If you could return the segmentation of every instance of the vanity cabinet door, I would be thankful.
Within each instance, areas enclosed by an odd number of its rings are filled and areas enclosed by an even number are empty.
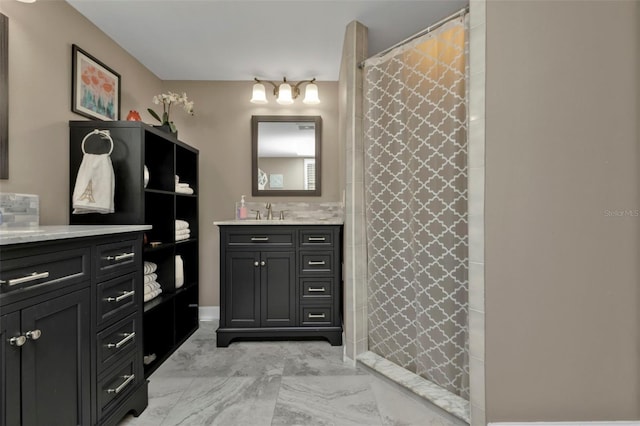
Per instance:
[[[19,312],[0,316],[0,426],[21,425],[20,398],[20,362],[21,348],[15,343],[11,345],[10,341],[13,338],[17,338],[21,335],[20,330],[20,323]]]
[[[241,327],[260,327],[260,252],[231,251],[226,254],[225,276],[224,280],[225,292],[225,314],[226,326],[230,328]]]
[[[295,325],[296,304],[295,291],[295,252],[262,252],[260,257],[261,283],[261,327],[283,327]]]
[[[90,425],[90,341],[90,289],[84,289],[43,302],[21,311],[21,328],[28,341],[21,347],[22,355],[22,425]]]

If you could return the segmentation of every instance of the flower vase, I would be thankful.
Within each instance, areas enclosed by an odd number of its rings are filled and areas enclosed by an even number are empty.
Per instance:
[[[160,125],[156,125],[152,126],[164,132],[171,134],[175,137],[177,138],[178,134],[177,129],[174,133],[171,129],[170,125],[168,124],[164,124]]]

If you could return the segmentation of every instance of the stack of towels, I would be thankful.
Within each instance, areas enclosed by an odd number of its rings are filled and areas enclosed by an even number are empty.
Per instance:
[[[146,302],[156,297],[162,293],[162,289],[160,285],[157,281],[157,274],[155,273],[157,269],[157,264],[150,262],[144,261],[144,301]]]
[[[177,219],[175,222],[175,241],[178,242],[176,241],[186,240],[190,238],[190,234],[189,223],[186,221]]]
[[[193,194],[194,190],[190,187],[188,183],[183,183],[179,182],[179,176],[175,174],[175,192],[179,193],[188,194]]]

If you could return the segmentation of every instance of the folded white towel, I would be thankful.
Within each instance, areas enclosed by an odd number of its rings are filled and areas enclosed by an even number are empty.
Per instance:
[[[192,194],[194,193],[193,189],[188,187],[186,188],[176,187],[175,192],[179,193],[188,194]]]
[[[187,183],[177,182],[176,184],[176,188],[188,188],[191,186]]]
[[[188,228],[184,229],[176,230],[175,235],[177,236],[182,235],[186,235],[190,234],[190,230],[191,229]]]
[[[153,282],[145,284],[144,289],[145,294],[156,290],[161,288],[160,284],[156,282]]]
[[[189,227],[189,223],[187,221],[178,219],[175,222],[175,227],[176,231],[184,229],[186,229]]]
[[[156,290],[144,295],[144,302],[146,302],[156,297],[162,293],[162,291],[160,290]]]
[[[175,258],[175,287],[178,288],[182,287],[184,283],[184,266],[182,257],[180,255],[176,255]]]
[[[152,262],[145,261],[144,264],[144,273],[145,275],[150,274],[156,271],[158,265]]]
[[[176,235],[175,237],[175,241],[179,241],[186,240],[190,238],[190,234],[188,233],[186,234],[180,235]]]
[[[156,280],[157,278],[157,274],[153,273],[149,273],[151,274],[145,274],[144,277],[144,284],[147,284],[152,282]]]
[[[112,164],[111,159],[109,154],[86,154],[85,152],[78,172],[72,197],[73,214],[99,213],[105,214],[114,212],[115,177]]]

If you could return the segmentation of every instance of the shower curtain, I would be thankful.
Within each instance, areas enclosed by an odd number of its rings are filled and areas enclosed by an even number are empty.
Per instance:
[[[466,32],[464,17],[458,17],[435,30],[389,52],[385,56],[370,58],[364,64],[365,189],[368,274],[369,350],[411,371],[464,398],[469,399],[467,311],[468,292],[467,183]]]

